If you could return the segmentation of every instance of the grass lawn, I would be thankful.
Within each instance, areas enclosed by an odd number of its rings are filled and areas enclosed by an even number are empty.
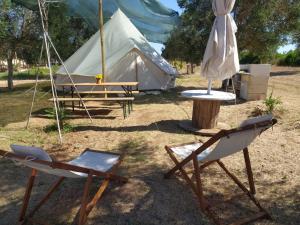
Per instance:
[[[0,149],[8,150],[11,143],[40,146],[60,160],[70,160],[77,156],[86,148],[124,153],[126,156],[119,173],[129,178],[129,182],[121,186],[117,184],[111,185],[103,198],[90,214],[87,224],[108,225],[188,225],[211,224],[205,215],[201,214],[195,196],[182,179],[176,177],[168,180],[163,179],[163,174],[174,165],[164,150],[164,145],[176,144],[209,139],[185,132],[178,127],[178,121],[191,119],[192,111],[192,102],[179,96],[182,90],[202,88],[206,88],[207,82],[197,74],[184,75],[177,79],[177,85],[175,89],[157,96],[138,96],[134,102],[134,112],[124,121],[120,106],[116,104],[87,103],[92,114],[96,115],[91,123],[82,111],[78,110],[68,118],[68,122],[74,127],[73,131],[63,134],[63,145],[58,145],[57,132],[45,132],[45,127],[55,122],[43,116],[44,109],[51,107],[49,89],[49,84],[46,82],[39,85],[39,92],[29,129],[25,131],[26,119],[30,107],[32,92],[32,84],[18,85],[13,93],[0,92],[0,104],[3,108],[0,112]],[[270,79],[268,92],[281,99],[283,103],[280,110],[276,113],[279,121],[277,125],[262,134],[250,147],[250,154],[257,192],[256,196],[260,203],[273,217],[273,221],[261,220],[255,224],[264,225],[284,225],[299,224],[299,213],[300,209],[299,198],[300,165],[298,161],[300,157],[300,91],[300,69],[274,68]],[[242,192],[228,179],[217,166],[212,166],[203,177],[204,193],[211,201],[233,199],[215,209],[221,218],[229,222],[251,212],[252,204],[245,198],[233,198]],[[17,213],[20,209],[29,170],[5,159],[0,160],[0,191],[0,224],[15,224]],[[81,180],[69,180],[64,181],[61,187],[46,204],[35,215],[35,219],[52,224],[72,224],[80,205],[80,199],[84,184]],[[249,117],[256,107],[263,107],[263,101],[238,101],[237,104],[222,103],[218,121],[226,123],[233,127],[237,125],[243,120]],[[246,178],[243,154],[238,153],[223,160],[232,172],[246,183]],[[33,204],[37,202],[55,178],[49,175],[40,174],[32,194]],[[96,191],[98,181],[92,185],[92,191]],[[220,86],[220,81],[213,84],[215,88]]]
[[[18,72],[16,71],[15,70],[13,76],[15,80],[32,80],[36,79],[36,75],[38,72],[39,76],[39,79],[49,79],[49,69],[44,67],[39,68],[35,67],[33,67],[27,70],[21,71]],[[0,80],[7,80],[7,72],[0,72]],[[58,68],[58,66],[53,66],[53,71],[55,72]]]

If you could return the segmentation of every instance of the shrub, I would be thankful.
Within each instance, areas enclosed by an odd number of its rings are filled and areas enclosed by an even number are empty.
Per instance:
[[[66,118],[68,114],[67,111],[61,108],[61,109],[57,111],[58,113],[58,118],[59,124],[61,129],[65,131],[66,130],[68,132],[73,130],[71,129],[69,129],[71,125],[65,121]],[[46,109],[45,111],[46,115],[48,118],[56,120],[56,113],[54,108],[50,108],[52,109]],[[57,130],[57,123],[50,125],[50,127],[46,128],[48,131],[52,131],[53,129]]]
[[[273,97],[273,92],[271,92],[271,93],[264,101],[264,103],[266,107],[266,112],[269,113],[273,113],[273,112],[277,107],[278,106],[282,104],[282,102],[279,97]]]
[[[240,64],[259,64],[261,60],[259,56],[255,55],[252,53],[248,51],[242,51],[240,54]]]
[[[277,65],[284,66],[300,66],[300,50],[298,49],[295,50],[287,52],[289,53],[279,55],[279,57],[277,57]]]

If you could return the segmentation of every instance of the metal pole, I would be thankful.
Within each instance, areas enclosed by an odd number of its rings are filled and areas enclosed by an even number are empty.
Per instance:
[[[105,81],[105,65],[105,57],[104,40],[104,34],[103,17],[103,1],[101,0],[99,0],[99,25],[100,37],[101,53],[101,59],[102,69],[103,81]]]
[[[62,137],[59,120],[58,113],[58,108],[59,106],[57,101],[57,97],[54,84],[52,67],[51,65],[50,52],[49,45],[47,37],[47,33],[44,22],[44,15],[42,9],[43,6],[44,8],[44,5],[42,5],[41,0],[38,0],[39,11],[40,13],[43,31],[43,32],[45,47],[47,55],[47,59],[49,68],[49,72],[50,76],[51,86],[53,98],[53,102],[55,110],[57,124],[59,136],[60,143],[62,143]],[[45,3],[44,1],[43,3]]]
[[[212,84],[212,80],[210,78],[208,81],[208,85],[207,94],[210,95],[211,91]]]

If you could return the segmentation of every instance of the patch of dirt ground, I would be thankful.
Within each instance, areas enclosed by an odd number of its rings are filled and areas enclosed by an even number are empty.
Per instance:
[[[74,127],[74,131],[63,134],[63,146],[58,145],[57,132],[45,133],[43,128],[54,121],[40,116],[40,109],[52,106],[47,100],[49,96],[41,94],[42,104],[38,101],[29,129],[25,131],[26,117],[30,104],[31,94],[23,95],[22,91],[14,93],[0,93],[1,118],[7,118],[8,122],[2,121],[4,126],[0,128],[0,148],[7,150],[12,143],[42,146],[51,154],[61,160],[69,160],[75,157],[86,148],[124,153],[126,157],[118,173],[129,178],[129,182],[123,185],[111,184],[104,196],[88,216],[87,224],[108,225],[136,225],[140,224],[151,225],[171,224],[177,225],[212,224],[201,211],[194,194],[181,178],[164,179],[163,174],[172,168],[173,164],[164,150],[164,145],[179,144],[199,140],[207,140],[208,138],[194,135],[183,131],[177,125],[180,120],[191,119],[192,109],[192,102],[179,96],[182,90],[202,88],[206,88],[206,81],[197,74],[180,76],[177,80],[177,87],[173,90],[157,96],[138,96],[134,102],[134,110],[127,119],[123,119],[121,108],[116,104],[103,106],[97,117],[90,124],[88,119],[76,116],[68,120]],[[256,196],[260,203],[272,216],[273,220],[261,220],[255,223],[261,225],[300,224],[300,162],[300,68],[282,68],[274,67],[269,82],[268,92],[281,99],[282,105],[277,114],[279,123],[261,135],[250,145],[250,154],[256,187]],[[221,218],[230,222],[253,212],[253,207],[247,198],[233,197],[242,193],[224,174],[215,164],[204,170],[203,181],[205,195],[209,200],[216,201],[233,198],[228,204],[222,204],[215,210]],[[6,159],[0,159],[0,225],[15,224],[19,214],[27,180],[30,170]],[[72,224],[80,206],[81,197],[84,185],[84,181],[67,179],[53,196],[33,217],[48,224]],[[255,107],[263,107],[263,101],[238,101],[237,104],[223,103],[218,120],[226,123],[233,127],[250,116]],[[43,174],[39,174],[32,193],[31,210],[57,177]],[[247,185],[243,155],[241,152],[222,160],[229,169]],[[25,105],[15,113],[13,104],[15,100]],[[92,194],[96,191],[99,180],[94,179]],[[214,88],[220,87],[220,82],[214,82]],[[90,108],[95,104],[89,104]]]

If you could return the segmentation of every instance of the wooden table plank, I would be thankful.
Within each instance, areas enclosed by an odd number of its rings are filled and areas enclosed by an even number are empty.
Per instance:
[[[126,92],[124,91],[111,91],[105,90],[107,91],[78,91],[79,94],[126,94]],[[132,94],[137,94],[140,92],[138,91],[131,91]]]
[[[75,83],[75,86],[133,86],[137,86],[138,84],[138,82],[103,82],[101,83]],[[72,83],[60,83],[58,84],[54,84],[57,86],[74,86]]]
[[[133,101],[134,99],[134,97],[109,97],[105,98],[81,98],[82,101]],[[56,98],[57,101],[80,101],[80,98]],[[53,101],[53,98],[50,98],[52,99],[48,99],[51,101]]]

